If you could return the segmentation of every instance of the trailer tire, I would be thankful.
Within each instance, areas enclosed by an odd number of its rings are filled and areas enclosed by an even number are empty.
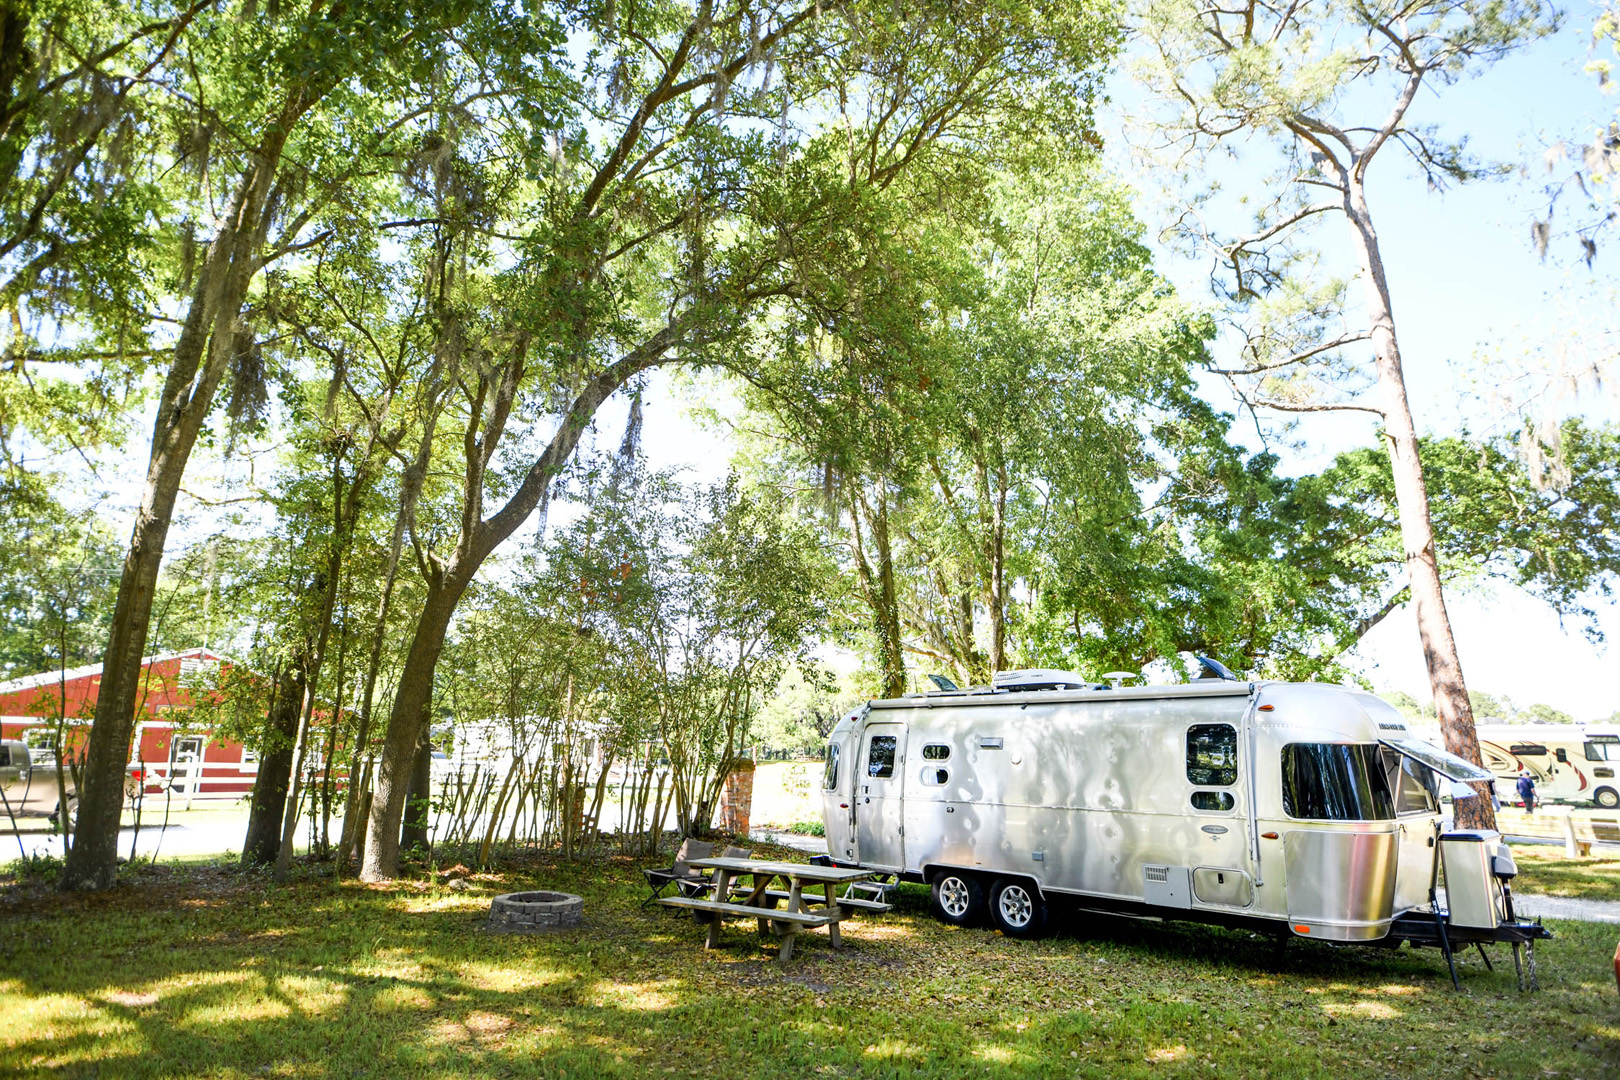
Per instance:
[[[1614,809],[1620,806],[1620,793],[1613,788],[1605,786],[1594,790],[1593,801],[1597,807],[1605,809]]]
[[[937,919],[950,925],[971,926],[982,922],[985,912],[984,888],[978,878],[970,874],[946,869],[934,875],[930,884],[933,913]]]
[[[1039,937],[1045,932],[1047,921],[1047,907],[1037,888],[1027,880],[1006,878],[997,881],[992,890],[990,904],[991,917],[994,925],[1008,937],[1027,938]]]

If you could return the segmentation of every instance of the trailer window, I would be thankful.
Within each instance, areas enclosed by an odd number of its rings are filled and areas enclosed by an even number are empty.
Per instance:
[[[1231,793],[1223,791],[1196,791],[1191,798],[1191,804],[1196,809],[1206,811],[1231,811],[1235,805],[1235,799]]]
[[[1620,737],[1612,736],[1599,736],[1593,738],[1584,745],[1585,755],[1588,761],[1620,760]]]
[[[1227,786],[1237,783],[1237,732],[1233,726],[1225,724],[1207,724],[1189,726],[1187,737],[1187,778],[1193,784],[1199,786]]]
[[[868,776],[875,778],[887,778],[893,776],[897,742],[897,736],[877,735],[872,737],[869,745]]]
[[[948,760],[952,749],[946,744],[925,744],[922,750],[922,757],[926,760]]]
[[[824,790],[835,790],[837,785],[840,747],[838,743],[830,743],[827,747],[823,781]]]
[[[1511,744],[1509,748],[1510,753],[1516,756],[1523,756],[1544,757],[1548,755],[1548,750],[1544,745],[1536,744]]]
[[[1386,775],[1379,764],[1377,745],[1313,744],[1289,744],[1281,750],[1284,812],[1294,818],[1313,820],[1387,820],[1395,817],[1394,801]]]
[[[1438,777],[1434,771],[1416,760],[1407,757],[1392,749],[1385,748],[1382,753],[1388,783],[1394,797],[1397,816],[1415,813],[1431,813],[1438,810]]]
[[[927,786],[941,786],[947,783],[949,779],[949,772],[946,768],[929,765],[925,765],[922,769],[920,778],[922,783]]]

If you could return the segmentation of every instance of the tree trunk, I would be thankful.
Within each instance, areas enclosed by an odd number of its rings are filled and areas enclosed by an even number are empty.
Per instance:
[[[1360,261],[1377,359],[1378,382],[1397,501],[1404,554],[1416,619],[1440,724],[1448,751],[1479,765],[1481,758],[1471,707],[1444,600],[1418,440],[1407,395],[1387,281],[1376,234],[1360,181],[1351,176],[1347,181],[1345,208]],[[1460,828],[1495,829],[1488,782],[1474,785],[1479,797],[1457,802],[1455,819]]]
[[[305,689],[301,724],[295,744],[292,773],[292,786],[286,800],[279,843],[275,861],[274,881],[283,882],[289,870],[295,846],[295,837],[303,788],[313,711],[316,682],[313,676]],[[314,666],[318,668],[319,660],[318,656]]]
[[[427,594],[400,677],[381,756],[360,878],[372,882],[389,880],[397,873],[400,833],[407,783],[448,626],[461,597],[483,560],[527,519],[567,461],[599,407],[629,379],[663,362],[663,354],[677,344],[679,335],[675,327],[667,327],[637,349],[589,381],[576,398],[544,452],[533,462],[516,492],[490,518],[481,521],[482,481],[468,485],[473,500],[463,506],[463,531],[454,553],[442,567],[429,574]],[[504,409],[498,425],[493,419],[482,443],[468,442],[482,455],[493,455],[505,422]]]
[[[406,795],[430,705],[434,674],[450,619],[465,585],[445,581],[429,582],[427,596],[398,684],[377,771],[361,876],[364,881],[383,881],[391,879],[397,871]]]
[[[68,856],[59,887],[68,890],[100,890],[116,885],[117,842],[126,768],[143,678],[143,662],[158,574],[180,485],[190,455],[233,351],[236,325],[267,224],[263,211],[286,139],[286,130],[278,125],[262,140],[254,163],[238,187],[228,216],[211,244],[179,338],[158,405],[144,491],[121,576],[90,736],[79,806],[78,839]]]
[[[429,847],[430,836],[432,761],[428,707],[424,707],[423,716],[412,764],[409,789],[406,796],[400,843],[404,850],[418,849],[425,850]]]
[[[378,606],[365,680],[361,709],[350,767],[350,785],[345,805],[343,826],[338,859],[338,873],[341,877],[346,871],[353,846],[360,835],[364,824],[358,813],[359,791],[353,783],[361,760],[369,755],[368,744],[375,690],[386,634],[387,620],[396,581],[409,509],[414,500],[415,485],[408,474],[391,539],[383,586]]]
[[[259,767],[250,806],[250,814],[241,860],[242,867],[274,864],[281,842],[282,817],[290,785],[296,740],[307,679],[307,656],[300,654],[285,669],[278,682],[266,724]]]

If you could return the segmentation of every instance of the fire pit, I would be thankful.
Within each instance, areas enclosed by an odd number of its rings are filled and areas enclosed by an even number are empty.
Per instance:
[[[553,891],[533,891],[499,895],[492,900],[488,924],[491,930],[506,932],[533,932],[579,926],[583,917],[583,900],[579,896]]]

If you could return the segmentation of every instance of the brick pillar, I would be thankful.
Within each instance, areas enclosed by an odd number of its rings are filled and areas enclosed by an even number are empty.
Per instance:
[[[753,761],[743,761],[736,766],[728,776],[721,795],[717,824],[720,831],[740,835],[746,835],[750,822],[753,785],[756,765]]]

